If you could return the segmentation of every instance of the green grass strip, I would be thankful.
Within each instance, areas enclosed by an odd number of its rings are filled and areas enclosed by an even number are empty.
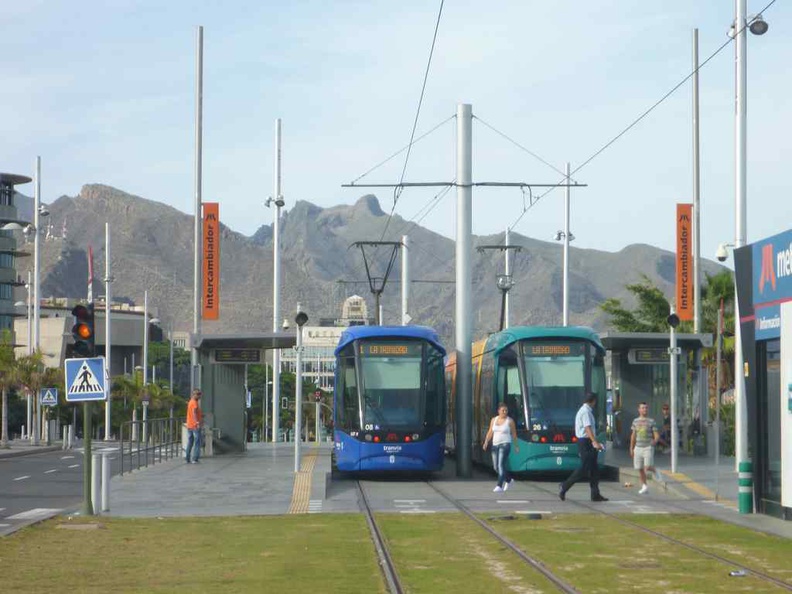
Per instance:
[[[550,516],[541,520],[491,521],[492,525],[531,555],[545,563],[551,570],[584,593],[624,593],[642,591],[706,593],[723,592],[780,592],[780,588],[753,576],[732,577],[728,574],[732,568],[722,563],[634,528],[623,525],[610,518],[592,514]],[[687,516],[683,521],[692,533],[709,524],[711,520],[697,516]],[[674,518],[667,516],[650,516],[654,528],[665,533],[666,522]],[[745,535],[751,531],[737,527],[730,527],[738,534]],[[630,515],[629,520],[635,520],[639,516]]]
[[[402,583],[407,591],[413,593],[485,593],[489,594],[512,592],[527,594],[557,592],[556,588],[543,576],[531,568],[477,525],[460,514],[444,513],[427,515],[377,514],[376,518],[387,541]]]
[[[360,514],[329,515],[214,518],[133,519],[104,518],[69,520],[61,518],[30,527],[0,540],[0,565],[4,592],[98,592],[158,592],[221,593],[262,592],[383,593],[385,589],[364,518]],[[72,530],[74,524],[99,525],[96,529]]]

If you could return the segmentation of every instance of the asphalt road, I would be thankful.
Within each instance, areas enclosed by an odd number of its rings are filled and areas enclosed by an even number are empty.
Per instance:
[[[80,511],[83,499],[83,452],[81,448],[68,451],[64,450],[24,456],[0,458],[0,536],[6,535],[30,523],[59,514]],[[120,466],[117,445],[94,444],[93,453],[107,452],[111,463],[111,475],[119,474]]]

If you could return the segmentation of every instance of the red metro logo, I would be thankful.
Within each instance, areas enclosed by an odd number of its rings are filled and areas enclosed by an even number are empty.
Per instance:
[[[773,243],[762,246],[761,268],[761,272],[758,289],[761,295],[764,291],[765,283],[770,283],[772,286],[772,290],[776,290],[776,277],[774,264]]]

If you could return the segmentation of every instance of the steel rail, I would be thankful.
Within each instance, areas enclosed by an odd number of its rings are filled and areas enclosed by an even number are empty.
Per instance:
[[[605,511],[598,506],[589,505],[582,501],[568,500],[569,502],[612,519],[626,526],[632,527],[666,541],[688,549],[702,555],[739,569],[782,588],[788,591],[792,591],[792,584],[778,579],[765,573],[701,548],[697,546],[675,538],[623,518],[613,513]],[[533,488],[556,497],[558,496],[557,492],[540,487],[532,482]],[[661,502],[671,506],[688,512],[690,511],[668,502]]]
[[[477,517],[472,511],[459,501],[449,495],[437,486],[431,481],[426,481],[428,485],[463,513],[518,556],[525,562],[540,573],[557,587],[562,592],[569,594],[579,594],[578,590],[557,576],[551,571],[540,561],[528,555],[520,548],[507,538],[503,536],[483,520]]]
[[[405,591],[402,586],[392,558],[384,538],[377,524],[361,481],[357,480],[356,483],[358,490],[360,506],[365,516],[378,558],[380,569],[386,581],[388,589],[391,594],[403,594]]]

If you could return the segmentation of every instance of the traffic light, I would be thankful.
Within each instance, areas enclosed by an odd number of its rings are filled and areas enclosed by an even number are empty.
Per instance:
[[[95,327],[94,304],[89,302],[88,304],[79,304],[73,308],[72,313],[75,318],[75,323],[72,329],[72,335],[74,339],[74,354],[84,357],[91,357],[95,356]]]

